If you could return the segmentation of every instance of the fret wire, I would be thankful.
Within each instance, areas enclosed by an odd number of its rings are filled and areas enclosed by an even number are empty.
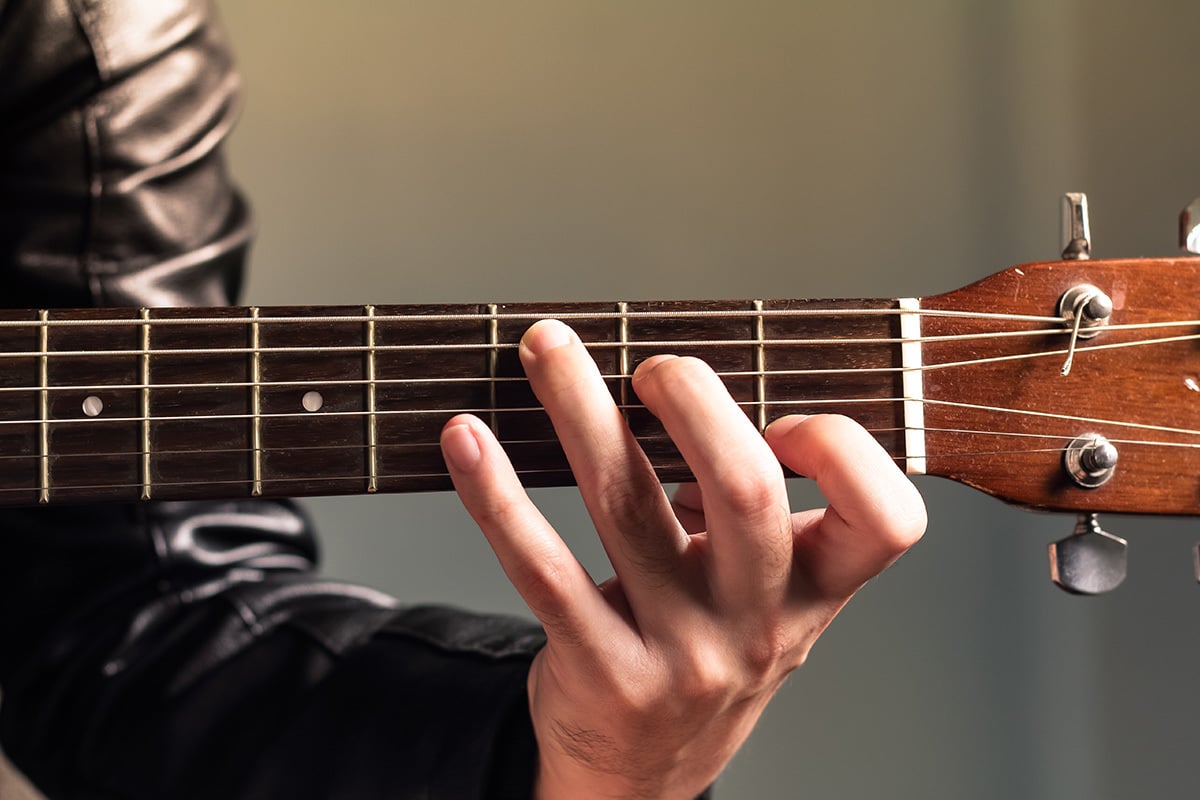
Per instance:
[[[50,480],[49,469],[49,408],[48,375],[49,329],[47,324],[49,316],[48,310],[39,310],[39,344],[40,348],[39,369],[40,390],[39,395],[39,414],[40,418],[39,435],[40,460],[39,465],[39,504],[49,503]]]
[[[376,375],[375,307],[369,305],[365,307],[368,320],[365,324],[368,348],[366,364],[368,425],[368,463],[369,475],[367,491],[372,494],[378,490],[377,432],[376,397]]]
[[[141,425],[141,434],[144,451],[141,462],[142,482],[141,499],[148,500],[151,496],[151,476],[150,431],[151,420],[150,411],[150,352],[151,348],[150,309],[142,308],[140,314],[143,321],[141,332],[141,345],[143,352],[140,361],[142,386],[141,393],[141,411],[143,418]]]
[[[627,423],[629,418],[628,409],[631,376],[630,371],[630,355],[629,351],[630,337],[628,302],[622,301],[616,304],[617,320],[617,339],[620,346],[618,351],[620,376],[619,377],[619,403],[621,407],[621,412]]]
[[[619,312],[590,312],[547,309],[535,312],[498,312],[494,314],[464,313],[432,314],[402,314],[376,315],[377,322],[472,322],[490,318],[505,321],[534,321],[550,317],[563,321],[618,319]],[[900,313],[896,308],[875,308],[772,309],[763,311],[766,316],[777,317],[894,316]],[[1029,315],[942,309],[922,310],[922,315],[1019,322],[1063,323],[1062,316]],[[665,319],[720,318],[753,317],[755,312],[744,310],[695,309],[675,311],[628,311],[630,318]],[[319,316],[259,317],[260,324],[337,323],[360,323],[366,321],[362,315],[317,315]],[[154,325],[194,325],[198,324],[229,325],[245,324],[245,317],[204,317],[155,318]],[[141,324],[137,319],[112,318],[108,319],[59,319],[50,321],[51,327],[97,326],[116,326]],[[32,324],[22,320],[0,320],[0,327],[16,327]],[[1174,324],[1200,324],[1199,320]]]
[[[499,323],[495,316],[499,307],[495,303],[487,305],[489,318],[487,329],[487,337],[489,346],[488,357],[489,400],[490,410],[489,423],[492,434],[499,438],[499,421],[497,413],[497,383],[499,355]]]
[[[261,402],[261,376],[260,331],[258,320],[259,308],[253,307],[249,309],[251,321],[250,327],[251,345],[251,405],[252,477],[251,496],[262,496]],[[207,418],[221,418],[211,416]]]
[[[759,299],[752,302],[754,310],[759,313],[755,316],[753,324],[754,330],[754,370],[757,374],[754,383],[754,398],[757,405],[756,424],[760,432],[764,431],[767,425],[766,410],[765,340],[764,319],[762,315],[764,302]]]

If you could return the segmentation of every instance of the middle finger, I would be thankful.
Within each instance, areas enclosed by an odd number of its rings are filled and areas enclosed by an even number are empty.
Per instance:
[[[713,553],[715,572],[722,597],[744,606],[755,607],[765,595],[786,589],[793,559],[792,519],[781,467],[772,451],[711,368],[698,359],[657,356],[642,363],[634,373],[634,388],[642,402],[660,420],[692,471],[703,496],[703,510]]]

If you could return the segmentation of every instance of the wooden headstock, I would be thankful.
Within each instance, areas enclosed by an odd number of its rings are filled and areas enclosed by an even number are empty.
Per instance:
[[[1017,504],[1041,509],[1195,515],[1200,512],[1200,258],[1047,261],[1014,267],[959,290],[922,300],[922,316],[927,472],[960,481]],[[1094,286],[1112,300],[1112,316],[1087,338],[1078,338],[1068,374],[1062,375],[1073,335],[1072,325],[1059,314],[1060,299],[1079,286]],[[1110,478],[1090,488],[1071,478],[1066,463],[1066,447],[1077,437],[1105,436],[1119,456]],[[969,312],[965,315],[938,316],[939,311]]]

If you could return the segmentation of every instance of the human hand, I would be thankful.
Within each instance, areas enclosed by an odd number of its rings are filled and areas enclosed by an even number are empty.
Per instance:
[[[632,386],[646,407],[660,419],[697,479],[669,501],[584,347],[565,324],[545,320],[533,326],[521,341],[520,354],[531,385],[550,416],[616,575],[598,587],[526,495],[508,459],[487,426],[471,416],[455,416],[442,431],[442,446],[455,486],[518,591],[545,628],[549,642],[532,663],[528,683],[531,713],[539,747],[538,798],[693,798],[713,781],[752,729],[767,702],[853,593],[916,542],[925,528],[925,509],[917,492],[875,440],[853,421],[837,416],[784,417],[760,435],[709,367],[696,359],[657,355],[638,365]],[[830,506],[798,513],[790,512],[780,463],[816,481]]]

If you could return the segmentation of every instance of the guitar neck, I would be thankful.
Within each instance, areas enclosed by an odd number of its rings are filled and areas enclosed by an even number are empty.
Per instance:
[[[494,428],[528,486],[566,485],[573,479],[549,422],[524,378],[517,355],[519,337],[534,320],[553,316],[568,322],[588,345],[618,405],[664,481],[686,480],[689,471],[656,420],[640,405],[630,386],[630,372],[645,357],[664,352],[701,357],[721,375],[733,396],[759,428],[784,414],[836,412],[856,417],[899,460],[906,458],[903,314],[895,300],[794,301],[245,308],[10,311],[0,316],[0,506],[90,501],[324,495],[445,489],[450,485],[437,442],[442,425],[455,413],[472,412]]]
[[[697,356],[711,365],[758,428],[787,413],[843,413],[859,421],[909,473],[944,476],[1024,506],[1081,512],[1200,514],[1200,331],[1191,288],[1200,285],[1200,258],[1046,262],[1017,265],[959,290],[923,299],[175,309],[0,311],[0,505],[420,491],[450,487],[437,442],[442,425],[456,413],[474,412],[493,428],[528,486],[563,485],[573,480],[548,419],[524,379],[516,344],[533,320],[557,316],[572,325],[590,349],[618,406],[664,481],[685,480],[690,472],[656,420],[641,406],[629,383],[636,364],[658,352]],[[1113,307],[1111,318],[1083,334],[1059,306],[1081,290],[1105,292]],[[1102,481],[1070,461],[1102,440],[1116,449],[1121,466],[1102,469]]]

